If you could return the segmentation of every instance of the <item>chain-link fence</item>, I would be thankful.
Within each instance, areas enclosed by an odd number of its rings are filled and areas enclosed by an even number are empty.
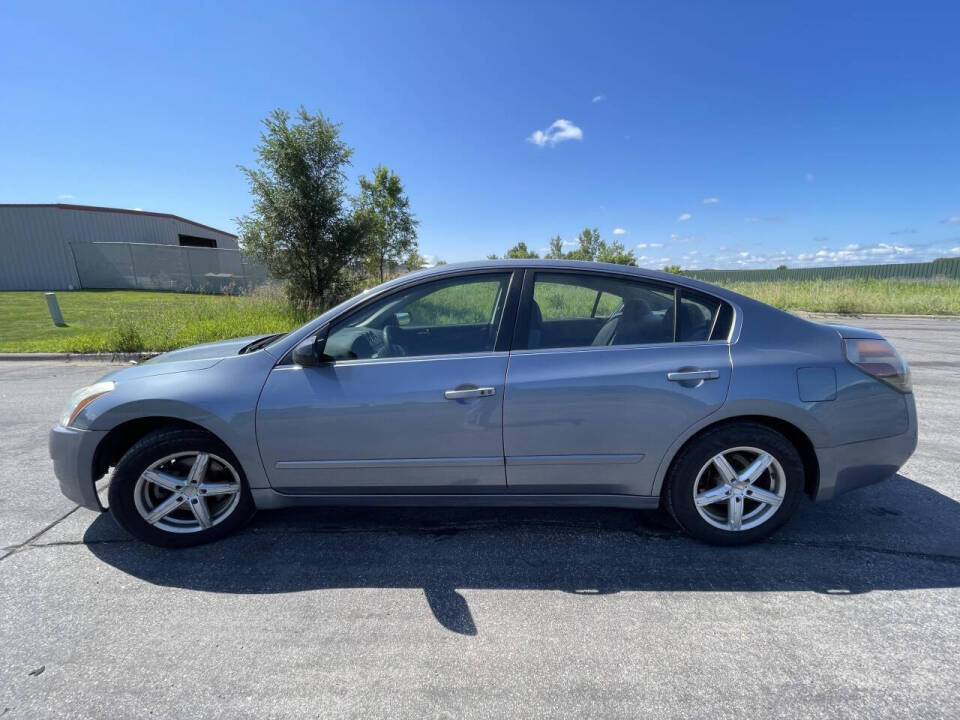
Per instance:
[[[270,278],[264,266],[247,261],[239,250],[190,247],[171,245],[130,243],[95,242],[71,244],[81,288],[93,289],[119,289],[166,290],[183,292],[228,293],[242,292],[265,282]]]
[[[798,281],[863,279],[898,279],[921,280],[945,279],[960,280],[960,258],[948,258],[925,263],[915,263],[797,268],[778,270],[771,269],[759,270],[686,270],[683,274],[687,276],[713,283]]]

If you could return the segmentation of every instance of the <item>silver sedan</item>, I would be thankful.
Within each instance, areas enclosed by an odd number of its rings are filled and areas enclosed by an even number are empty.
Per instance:
[[[108,492],[109,510],[134,537],[162,546],[188,546],[220,538],[244,525],[255,510],[304,505],[592,505],[665,509],[687,533],[708,543],[737,544],[761,538],[786,523],[805,494],[818,501],[891,477],[915,450],[917,423],[908,367],[894,348],[874,331],[809,322],[724,289],[679,276],[610,265],[564,261],[494,261],[441,267],[405,276],[359,295],[288,334],[226,341],[182,349],[110,374],[73,395],[48,441],[63,494],[85,507],[103,510],[94,482],[113,469]]]

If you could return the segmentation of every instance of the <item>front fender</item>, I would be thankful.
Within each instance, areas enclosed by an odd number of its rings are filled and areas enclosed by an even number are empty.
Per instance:
[[[126,422],[146,418],[168,418],[185,421],[202,427],[215,435],[228,446],[240,462],[251,488],[269,487],[256,440],[255,411],[260,392],[276,359],[263,351],[224,359],[209,367],[190,371],[144,377],[125,378],[122,371],[114,376],[116,386],[113,391],[97,399],[81,412],[75,423],[78,428],[96,431],[109,431]]]

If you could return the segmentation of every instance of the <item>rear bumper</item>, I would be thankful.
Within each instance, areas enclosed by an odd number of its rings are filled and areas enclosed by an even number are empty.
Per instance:
[[[49,452],[54,464],[54,471],[60,485],[61,492],[68,498],[82,507],[99,511],[103,510],[96,491],[93,475],[93,461],[95,452],[106,431],[92,431],[58,426],[52,428],[49,434]]]
[[[846,492],[891,478],[915,451],[918,437],[914,396],[910,394],[905,397],[909,420],[907,431],[898,435],[826,448],[815,448],[820,470],[819,484],[814,495],[814,501],[829,500]]]

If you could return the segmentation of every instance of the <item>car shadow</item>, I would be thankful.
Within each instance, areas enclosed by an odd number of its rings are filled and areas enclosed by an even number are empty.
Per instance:
[[[443,626],[457,633],[476,634],[476,625],[461,589],[547,590],[589,596],[626,592],[768,592],[803,591],[842,596],[873,591],[960,587],[960,503],[899,475],[886,483],[857,491],[828,504],[805,503],[791,523],[771,539],[751,546],[725,548],[702,545],[684,537],[661,513],[608,509],[326,508],[261,512],[244,531],[217,543],[184,550],[164,550],[132,540],[104,513],[85,532],[84,541],[94,556],[124,572],[158,585],[221,593],[251,594],[282,593],[339,588],[422,588],[434,616]]]

